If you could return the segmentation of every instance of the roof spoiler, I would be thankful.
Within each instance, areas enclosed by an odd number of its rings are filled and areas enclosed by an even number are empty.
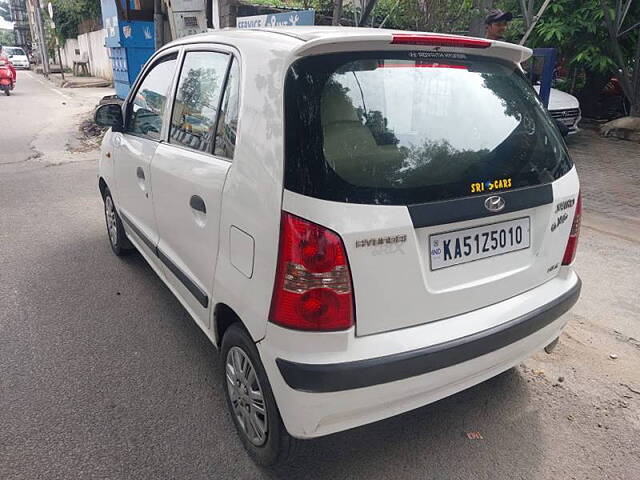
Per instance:
[[[467,53],[504,59],[516,63],[520,63],[528,59],[533,54],[531,49],[510,43],[457,35],[449,35],[417,32],[387,31],[374,32],[370,29],[363,29],[362,33],[351,33],[347,35],[340,35],[338,31],[332,35],[326,35],[306,41],[293,51],[294,55],[298,57],[340,52],[382,50],[394,51],[401,50],[425,50],[458,53]]]

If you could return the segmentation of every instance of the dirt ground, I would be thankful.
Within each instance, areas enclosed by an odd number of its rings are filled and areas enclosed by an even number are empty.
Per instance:
[[[583,288],[580,300],[571,312],[571,320],[552,356],[540,353],[521,367],[529,382],[544,382],[551,385],[547,401],[559,423],[559,436],[569,434],[581,437],[585,453],[593,448],[594,457],[586,455],[585,460],[593,463],[588,475],[576,474],[576,478],[640,478],[640,270],[640,191],[640,143],[600,137],[595,130],[587,128],[567,141],[580,175],[584,206],[584,214],[576,270],[583,280]],[[607,450],[611,461],[609,465],[597,465],[598,460]]]

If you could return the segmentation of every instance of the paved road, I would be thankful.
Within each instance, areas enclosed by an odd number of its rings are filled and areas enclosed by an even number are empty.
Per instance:
[[[68,140],[50,132],[72,131],[79,111],[87,111],[102,91],[63,91],[68,99],[23,73],[15,97],[0,98],[0,147],[10,145],[10,165],[0,165],[0,479],[32,479],[379,478],[489,479],[635,479],[640,468],[640,397],[623,385],[640,390],[638,328],[639,247],[633,226],[588,214],[577,267],[585,283],[585,296],[573,311],[571,325],[553,356],[540,354],[517,369],[443,401],[382,422],[310,442],[293,465],[276,471],[259,470],[244,454],[224,405],[216,351],[138,254],[122,260],[113,256],[108,246],[96,182],[95,152],[74,155],[59,150]],[[622,181],[626,172],[611,167],[605,174]],[[467,432],[480,432],[482,439],[469,440]],[[590,181],[583,177],[583,189],[590,190]],[[584,142],[602,142],[586,136]],[[42,156],[29,159],[36,150]]]

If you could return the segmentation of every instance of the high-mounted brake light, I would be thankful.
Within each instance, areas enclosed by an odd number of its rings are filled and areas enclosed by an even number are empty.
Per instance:
[[[389,63],[383,62],[378,64],[378,68],[442,68],[453,69],[468,70],[468,67],[464,65],[455,65],[435,63]]]
[[[270,321],[284,327],[301,330],[324,331],[346,330],[354,324],[354,302],[350,271],[344,246],[338,234],[326,228],[283,211],[281,224],[278,262],[270,313]]]
[[[563,258],[562,265],[570,265],[574,261],[576,253],[580,231],[582,210],[582,197],[580,192],[577,202],[573,221],[569,237]]]
[[[391,44],[417,45],[432,46],[450,47],[467,48],[487,48],[491,46],[491,41],[469,37],[436,35],[406,34],[393,34]]]

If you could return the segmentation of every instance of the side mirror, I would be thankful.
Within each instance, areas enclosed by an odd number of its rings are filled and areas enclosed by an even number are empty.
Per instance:
[[[106,104],[101,106],[96,110],[94,118],[96,124],[103,127],[111,127],[113,132],[123,132],[123,119],[121,106],[117,104]]]

